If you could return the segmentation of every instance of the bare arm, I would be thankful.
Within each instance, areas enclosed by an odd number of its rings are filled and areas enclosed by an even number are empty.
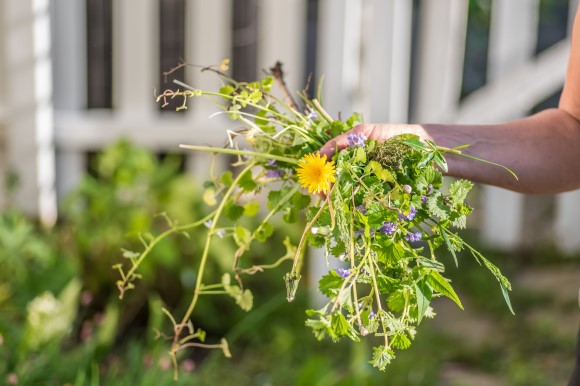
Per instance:
[[[496,186],[524,193],[549,194],[572,190],[580,187],[580,10],[576,17],[572,41],[572,46],[565,85],[558,108],[546,110],[523,119],[494,125],[443,125],[435,124],[413,125],[360,125],[354,128],[353,132],[363,132],[367,137],[382,140],[401,133],[414,133],[425,139],[433,139],[439,146],[452,147],[466,144],[470,145],[464,153],[501,164],[513,170],[518,175],[518,181],[503,169],[453,155],[447,156],[449,167],[449,175]],[[335,142],[342,149],[348,144],[345,134],[328,143],[320,151],[329,155],[334,151]]]

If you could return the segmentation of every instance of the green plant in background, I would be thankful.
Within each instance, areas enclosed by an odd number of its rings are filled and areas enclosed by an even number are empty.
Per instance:
[[[371,363],[383,371],[394,357],[394,349],[408,349],[422,318],[433,315],[430,306],[431,299],[443,294],[462,306],[448,279],[444,277],[445,265],[437,256],[445,248],[457,262],[456,252],[466,249],[497,278],[507,304],[511,308],[507,292],[511,286],[499,269],[463,240],[452,228],[464,228],[471,209],[463,202],[473,184],[466,181],[457,181],[451,185],[448,192],[442,190],[440,168],[446,172],[445,154],[463,155],[460,147],[452,149],[440,147],[430,141],[423,142],[416,136],[399,136],[381,144],[360,135],[349,135],[350,146],[329,160],[316,152],[324,143],[352,128],[363,119],[357,114],[344,121],[332,120],[318,100],[299,93],[304,106],[301,110],[285,87],[280,63],[271,69],[271,76],[249,83],[236,81],[226,74],[228,61],[219,66],[202,69],[218,75],[224,85],[216,92],[196,89],[180,82],[184,90],[167,90],[157,98],[166,104],[167,98],[183,98],[182,110],[190,98],[205,96],[214,101],[222,113],[244,125],[242,129],[228,132],[229,148],[182,145],[185,149],[237,155],[238,159],[232,165],[240,168],[235,177],[230,171],[214,176],[206,185],[205,202],[214,211],[192,223],[180,225],[167,216],[167,230],[156,235],[141,234],[142,252],[126,251],[124,255],[129,261],[129,265],[115,264],[121,276],[118,283],[121,299],[141,276],[140,269],[153,249],[169,235],[205,226],[209,229],[197,267],[197,275],[190,305],[178,320],[165,310],[173,325],[171,355],[177,379],[177,355],[185,349],[197,347],[221,349],[226,357],[231,356],[225,338],[218,343],[205,343],[205,331],[193,324],[191,318],[201,295],[223,294],[233,298],[244,311],[252,308],[253,294],[244,284],[241,276],[277,267],[289,259],[294,262],[285,277],[288,301],[294,300],[300,278],[304,249],[307,244],[325,248],[327,256],[331,254],[345,261],[346,268],[331,270],[319,283],[320,292],[331,299],[323,309],[307,311],[310,318],[307,322],[319,340],[328,335],[335,341],[347,337],[356,342],[366,335],[380,336],[384,341],[375,347]],[[297,246],[288,237],[284,242],[286,253],[265,264],[248,264],[246,257],[254,242],[263,243],[274,234],[273,217],[279,214],[286,223],[294,223],[302,212],[308,220]],[[220,281],[207,280],[205,274],[214,237],[232,237],[239,248],[232,256],[232,273],[225,272]],[[250,227],[239,220],[254,217],[264,205],[268,210],[258,226]],[[287,102],[275,97],[271,91],[276,80],[282,87]],[[302,189],[321,195],[317,201],[303,193]],[[260,195],[268,202],[260,205]],[[240,148],[249,144],[250,150]]]

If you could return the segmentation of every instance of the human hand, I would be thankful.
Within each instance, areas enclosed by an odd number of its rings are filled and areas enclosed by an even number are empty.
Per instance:
[[[382,142],[396,135],[403,134],[413,134],[417,135],[422,139],[431,139],[422,126],[413,124],[360,124],[348,131],[328,141],[320,150],[320,155],[326,155],[328,159],[332,158],[336,150],[339,151],[343,149],[349,145],[349,136],[355,136],[359,137],[361,134],[368,139],[373,139]]]

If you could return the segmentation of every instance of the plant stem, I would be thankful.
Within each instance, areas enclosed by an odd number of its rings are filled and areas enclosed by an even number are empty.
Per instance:
[[[287,157],[264,153],[234,149],[220,148],[206,146],[188,145],[180,144],[179,147],[190,150],[204,151],[209,152],[229,154],[240,155],[245,155],[254,157],[258,158],[271,159],[292,164],[297,164],[299,161],[293,158]]]

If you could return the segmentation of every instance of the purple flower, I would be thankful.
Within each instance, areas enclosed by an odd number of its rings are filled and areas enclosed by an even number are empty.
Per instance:
[[[396,224],[392,222],[385,222],[381,228],[378,230],[381,232],[388,235],[388,236],[392,236],[395,232],[396,230]]]
[[[362,236],[364,234],[364,230],[363,229],[359,229],[354,232],[354,236],[357,238]]]
[[[369,316],[369,320],[371,320],[375,318],[376,316],[376,314],[372,311],[374,310],[370,310]]]
[[[422,233],[418,231],[416,232],[410,232],[406,235],[405,239],[410,242],[417,242],[421,240],[422,238]]]
[[[427,193],[428,195],[432,193],[433,189],[433,185],[431,184],[428,185]]]
[[[280,169],[268,169],[266,172],[266,176],[269,178],[281,178],[283,173],[282,172]]]
[[[352,133],[347,136],[349,146],[364,146],[365,142],[368,138],[361,132],[357,133],[359,134],[354,134]]]
[[[266,176],[269,178],[278,178],[282,177],[282,173],[283,174],[281,170],[277,168],[278,166],[277,162],[275,160],[271,159],[267,161],[266,166],[268,167],[266,172]]]
[[[421,202],[424,204],[427,204],[428,199],[427,196],[423,195],[421,198]]]
[[[374,228],[370,228],[370,236],[372,239],[375,235],[375,230]]]
[[[211,228],[213,223],[213,220],[211,219],[209,220],[205,222],[204,221],[204,226],[208,227],[206,228]]]
[[[411,221],[415,218],[417,211],[412,205],[410,208],[409,214],[406,217],[403,213],[399,213],[398,218],[399,216],[399,220],[403,221],[406,220]]]
[[[217,231],[216,234],[221,238],[223,238],[225,236],[226,232],[224,229],[221,229]]]
[[[366,215],[367,210],[365,206],[361,204],[356,207],[356,209],[364,215],[365,213]]]
[[[350,276],[351,272],[349,269],[339,268],[338,267],[335,271],[339,276],[345,279],[349,276]]]
[[[307,118],[311,119],[315,121],[318,120],[318,113],[317,113],[313,111],[311,111],[307,116]]]

